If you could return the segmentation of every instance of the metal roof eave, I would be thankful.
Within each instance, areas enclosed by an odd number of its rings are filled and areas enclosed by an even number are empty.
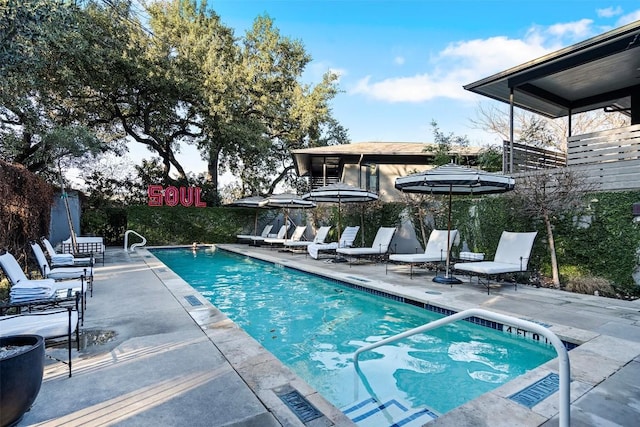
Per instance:
[[[542,89],[535,86],[532,81],[550,76],[568,70],[581,73],[580,66],[640,46],[640,20],[608,32],[512,68],[463,86],[464,89],[506,103],[510,102],[510,88],[516,88],[524,92],[513,103],[521,108],[552,118],[566,115],[573,106],[572,101],[547,93]],[[590,108],[582,103],[582,112],[601,107]],[[593,82],[597,82],[598,76],[593,76]],[[601,94],[593,93],[589,98]]]

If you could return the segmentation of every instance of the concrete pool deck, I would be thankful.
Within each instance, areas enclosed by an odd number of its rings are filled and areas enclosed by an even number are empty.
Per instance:
[[[89,298],[80,351],[73,351],[73,377],[68,379],[66,365],[48,361],[41,390],[33,406],[18,425],[67,426],[83,425],[174,426],[348,426],[352,422],[231,322],[192,288],[143,248],[130,255],[121,248],[107,248],[105,266],[98,265],[95,271],[94,297]],[[628,426],[637,425],[640,414],[640,301],[624,301],[525,286],[502,285],[487,295],[486,288],[471,282],[452,287],[431,282],[433,274],[421,269],[410,280],[407,267],[390,265],[388,275],[383,264],[332,264],[298,255],[242,245],[219,245],[226,249],[401,296],[455,311],[479,308],[547,324],[561,339],[582,345],[569,352],[571,367],[571,423],[575,426],[613,425]],[[550,362],[430,422],[428,426],[552,426],[558,424],[558,397],[557,392],[529,409],[507,398],[559,368],[556,360]],[[305,423],[280,398],[295,390],[321,413]],[[50,348],[51,355],[63,351]]]

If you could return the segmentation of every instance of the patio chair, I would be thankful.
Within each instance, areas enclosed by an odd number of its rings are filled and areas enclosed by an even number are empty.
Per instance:
[[[57,281],[62,281],[72,279],[79,279],[86,282],[86,288],[92,297],[93,285],[93,266],[83,267],[58,267],[52,268],[48,262],[40,245],[36,242],[31,242],[30,244],[35,257],[43,277],[47,279],[53,279]],[[86,303],[86,299],[83,295],[83,302]]]
[[[253,237],[261,237],[265,238],[268,237],[270,232],[273,227],[273,224],[269,224],[264,227],[264,228],[262,232],[259,236],[253,235],[244,234],[240,234],[236,236],[237,240],[240,241],[246,240],[251,241]]]
[[[395,233],[396,229],[395,227],[380,227],[377,232],[371,247],[345,248],[337,248],[335,253],[343,255],[352,259],[357,258],[370,257],[368,258],[384,257],[389,251],[391,241]]]
[[[430,234],[424,253],[408,254],[391,254],[388,261],[405,264],[409,264],[410,268],[410,278],[412,278],[413,272],[413,266],[418,264],[435,263],[441,263],[446,262],[448,252],[451,250],[451,247],[458,237],[458,230],[434,230]]]
[[[306,251],[307,246],[314,244],[323,244],[332,226],[321,226],[317,231],[315,236],[313,240],[309,241],[297,240],[299,241],[288,241],[284,243],[284,246],[292,251],[302,249]]]
[[[290,238],[286,239],[286,234],[284,238],[265,238],[263,242],[272,246],[275,245],[283,245],[287,242],[295,242],[300,241],[304,234],[306,230],[307,226],[303,225],[304,226],[296,226],[296,227]]]
[[[65,337],[67,342],[68,357],[67,361],[61,360],[51,356],[48,356],[67,365],[70,378],[72,374],[72,334],[75,334],[75,338],[77,345],[77,349],[80,350],[79,331],[79,318],[78,311],[70,307],[65,308],[36,312],[32,311],[22,314],[8,315],[0,316],[0,337],[6,337],[14,335],[40,335],[46,340],[50,340],[58,338]]]
[[[252,236],[250,240],[251,240],[251,244],[257,246],[261,245],[265,240],[265,239],[269,238],[284,239],[286,236],[289,227],[286,225],[282,225],[277,234],[269,234],[265,237],[259,236]]]
[[[0,255],[0,265],[11,284],[9,295],[11,303],[19,303],[37,300],[43,300],[55,298],[67,298],[71,297],[77,292],[84,296],[85,288],[83,279],[73,280],[69,280],[62,282],[58,282],[53,279],[28,279],[24,272],[13,255],[7,252],[7,253]]]
[[[453,267],[454,271],[471,276],[477,276],[478,282],[485,286],[489,295],[490,289],[490,282],[492,278],[498,280],[502,275],[510,273],[523,273],[527,271],[528,263],[537,232],[513,232],[503,231],[499,241],[495,256],[493,261],[467,262],[455,263]],[[514,281],[515,290],[517,290],[517,282]]]
[[[92,255],[88,257],[76,257],[70,253],[57,253],[53,246],[47,238],[43,237],[42,236],[41,241],[49,257],[49,260],[52,267],[71,266],[93,266],[95,263],[95,259]]]
[[[338,242],[322,243],[313,243],[307,246],[307,250],[310,256],[317,260],[322,253],[335,253],[338,248],[347,248],[352,246],[360,227],[358,226],[349,226],[344,229]]]

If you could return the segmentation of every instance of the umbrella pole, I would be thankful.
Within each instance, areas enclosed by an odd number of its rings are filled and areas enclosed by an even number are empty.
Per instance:
[[[451,244],[450,240],[451,238],[450,234],[451,228],[451,218],[452,196],[452,186],[450,183],[449,199],[448,204],[447,243],[447,253],[445,267],[445,276],[441,277],[436,275],[433,280],[434,282],[439,283],[450,284],[450,285],[463,283],[461,280],[449,275],[450,265],[450,250]]]

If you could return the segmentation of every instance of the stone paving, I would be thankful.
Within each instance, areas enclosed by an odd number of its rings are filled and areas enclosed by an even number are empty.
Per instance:
[[[94,294],[89,300],[80,351],[74,350],[74,376],[66,378],[66,366],[52,361],[47,364],[41,391],[32,408],[17,425],[70,426],[83,425],[168,426],[309,426],[352,425],[349,419],[271,355],[145,249],[129,254],[121,248],[108,248],[105,265],[96,267]],[[407,267],[372,263],[339,264],[264,248],[249,247],[245,245],[219,245],[226,249],[391,293],[455,311],[477,308],[547,324],[559,338],[581,345],[569,352],[571,367],[571,423],[575,426],[636,426],[640,417],[640,301],[624,301],[525,286],[500,285],[488,290],[474,282],[451,287],[431,282],[434,273],[419,268],[411,279]],[[558,424],[558,397],[557,392],[529,409],[508,399],[511,394],[558,370],[557,360],[552,361],[432,421],[428,426],[553,426]],[[305,424],[287,407],[279,396],[295,390],[323,414]],[[54,355],[63,350],[48,349]]]

